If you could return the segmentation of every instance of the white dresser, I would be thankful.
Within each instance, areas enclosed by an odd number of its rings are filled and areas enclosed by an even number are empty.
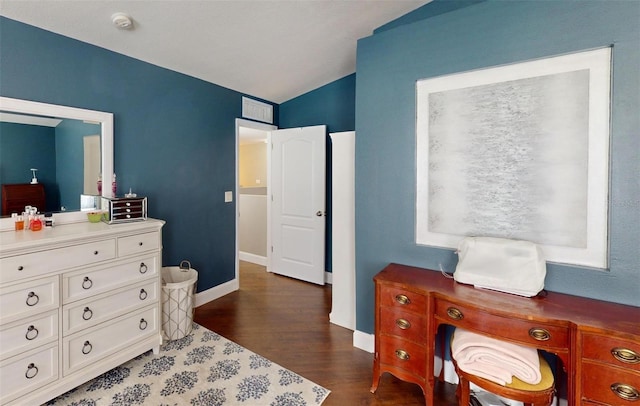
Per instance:
[[[161,288],[162,244],[161,231],[164,221],[150,219],[143,221],[113,225],[85,222],[62,225],[37,231],[0,231],[0,405],[36,405],[47,401],[151,349],[157,353],[162,340],[161,329]]]

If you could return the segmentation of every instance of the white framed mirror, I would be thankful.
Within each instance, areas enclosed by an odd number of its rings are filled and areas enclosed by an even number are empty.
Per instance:
[[[0,114],[8,114],[44,118],[53,118],[57,120],[73,120],[82,123],[94,124],[99,129],[99,148],[100,158],[99,170],[101,174],[108,174],[105,178],[101,194],[105,197],[111,197],[110,175],[114,173],[113,154],[113,114],[105,112],[83,109],[5,97],[0,97]],[[72,197],[78,202],[78,207],[72,211],[54,210],[54,217],[57,224],[83,221],[87,220],[86,213],[79,211],[81,195]],[[0,221],[0,230],[14,229],[11,218],[2,217]],[[91,148],[97,151],[98,145],[88,146],[85,139],[84,153]],[[31,173],[25,173],[25,183],[29,183],[32,177]],[[38,148],[38,145],[24,145],[24,148]],[[82,168],[73,168],[74,171],[87,172]],[[87,193],[86,178],[84,186],[78,186],[85,189],[83,193]],[[91,175],[97,184],[97,176]],[[96,144],[97,138],[91,144]],[[4,166],[0,161],[0,167]]]

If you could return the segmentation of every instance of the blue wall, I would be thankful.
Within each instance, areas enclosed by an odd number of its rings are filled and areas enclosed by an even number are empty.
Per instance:
[[[546,289],[640,306],[640,116],[640,1],[488,1],[375,34],[358,41],[356,91],[356,241],[357,330],[373,333],[374,327],[374,293],[372,277],[390,261],[436,269],[441,262],[450,272],[454,269],[456,258],[452,251],[416,246],[414,237],[415,207],[415,82],[419,79],[613,45],[613,67],[610,218],[610,271],[555,265],[548,266]]]
[[[281,128],[289,128],[318,125],[326,125],[328,133],[348,131],[355,131],[355,74],[352,74],[285,102],[279,106],[279,120]],[[327,151],[326,174],[326,231],[325,270],[332,272],[332,183],[333,175],[331,169],[331,155],[332,149],[330,137],[327,136],[326,153]]]
[[[42,212],[59,206],[57,199],[56,170],[56,156],[49,151],[55,151],[55,131],[53,127],[2,122],[0,126],[0,184],[30,183],[32,176],[31,168],[37,168],[39,172],[36,173],[39,183],[44,184],[47,207],[37,207]]]
[[[204,290],[233,279],[235,272],[235,207],[233,203],[224,203],[224,191],[235,191],[235,119],[241,116],[241,93],[58,35],[2,17],[0,21],[0,93],[4,96],[110,112],[114,113],[115,138],[114,143],[114,161],[119,191],[126,191],[130,188],[140,196],[147,196],[149,200],[149,216],[167,221],[163,234],[163,265],[176,265],[183,259],[188,259],[199,272],[198,291]]]

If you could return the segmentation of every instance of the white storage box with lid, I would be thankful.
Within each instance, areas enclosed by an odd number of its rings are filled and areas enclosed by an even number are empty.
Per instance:
[[[162,267],[162,316],[163,338],[170,341],[180,339],[190,334],[192,330],[194,309],[194,297],[198,275],[196,270],[192,269],[190,262],[185,260],[181,262],[179,266],[175,267]]]

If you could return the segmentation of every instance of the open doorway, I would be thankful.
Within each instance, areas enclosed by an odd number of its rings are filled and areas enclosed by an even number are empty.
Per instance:
[[[236,253],[235,275],[238,282],[240,277],[239,268],[239,261],[241,260],[265,266],[268,264],[268,245],[267,226],[269,218],[267,207],[269,154],[268,153],[268,137],[269,131],[276,129],[276,126],[242,119],[236,119]]]

